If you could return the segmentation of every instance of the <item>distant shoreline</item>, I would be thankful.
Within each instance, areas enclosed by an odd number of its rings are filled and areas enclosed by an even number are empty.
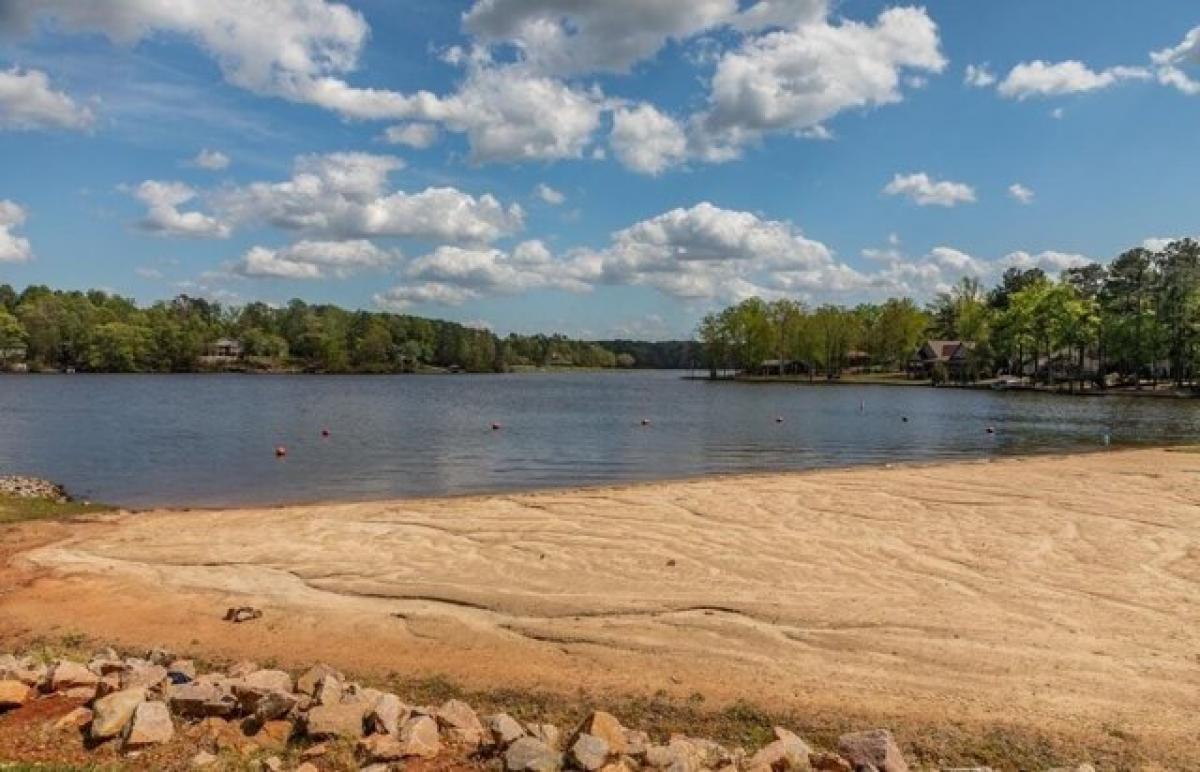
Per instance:
[[[714,378],[698,375],[682,377],[686,380],[717,382],[747,385],[853,386],[917,387],[950,391],[963,390],[993,391],[1003,393],[1040,394],[1057,396],[1092,397],[1128,397],[1174,399],[1191,399],[1200,398],[1200,393],[1182,393],[1176,390],[1145,388],[1139,390],[1129,387],[1101,389],[1073,390],[1023,385],[1009,385],[1002,388],[994,388],[991,380],[965,384],[955,383],[934,387],[929,379],[911,379],[896,377],[866,377],[848,376],[832,379],[821,377],[810,380],[807,376],[739,376]]]

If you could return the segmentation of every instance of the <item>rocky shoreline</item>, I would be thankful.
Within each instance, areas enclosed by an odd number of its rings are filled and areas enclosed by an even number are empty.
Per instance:
[[[785,727],[773,727],[774,740],[752,751],[678,733],[663,739],[624,725],[607,712],[594,711],[578,726],[568,730],[551,724],[520,721],[505,712],[481,717],[471,706],[455,698],[435,707],[408,704],[398,695],[353,683],[332,667],[319,664],[298,675],[244,661],[222,671],[199,672],[196,664],[159,648],[139,657],[121,657],[113,649],[103,649],[85,663],[64,659],[41,661],[32,656],[0,655],[0,738],[6,723],[37,712],[40,704],[54,703],[58,711],[38,714],[40,726],[27,730],[49,733],[52,743],[72,738],[90,753],[109,752],[132,768],[253,769],[304,772],[328,770],[485,769],[513,772],[638,772],[642,770],[748,772],[908,772],[911,768],[888,729],[874,729],[841,735],[836,750],[817,750]],[[172,766],[154,753],[175,745],[183,753]],[[1058,772],[1095,772],[1089,764]],[[12,750],[0,747],[7,759]]]
[[[59,503],[71,502],[71,498],[64,487],[47,480],[34,477],[15,475],[2,475],[0,479],[0,496],[28,499],[44,499]]]

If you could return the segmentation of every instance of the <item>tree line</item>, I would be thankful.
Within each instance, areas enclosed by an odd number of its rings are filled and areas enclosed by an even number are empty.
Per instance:
[[[628,353],[617,353],[598,344],[555,335],[496,335],[489,331],[450,322],[397,314],[347,310],[331,305],[311,305],[297,299],[280,308],[256,302],[237,307],[183,295],[142,308],[127,298],[101,291],[56,291],[44,286],[31,286],[19,293],[10,286],[0,284],[0,361],[21,348],[29,369],[73,369],[98,372],[191,372],[212,367],[212,346],[221,337],[239,341],[245,357],[235,366],[260,369],[293,369],[322,372],[409,372],[427,368],[458,368],[470,372],[497,372],[525,366],[552,366],[600,368],[631,367],[637,363]]]
[[[1200,243],[1182,238],[1156,250],[1141,247],[1125,251],[1107,265],[1093,263],[1067,269],[1055,280],[1038,268],[1009,268],[995,287],[987,289],[976,279],[966,277],[922,307],[906,297],[850,308],[830,304],[812,308],[791,300],[765,301],[755,297],[705,317],[698,328],[705,362],[714,375],[721,369],[755,371],[767,360],[800,362],[807,373],[835,377],[844,370],[852,352],[865,357],[867,367],[883,371],[903,370],[924,339],[971,341],[960,376],[964,381],[999,374],[1023,375],[1042,383],[1092,384],[1099,387],[1169,379],[1179,385],[1195,383],[1200,366]]]

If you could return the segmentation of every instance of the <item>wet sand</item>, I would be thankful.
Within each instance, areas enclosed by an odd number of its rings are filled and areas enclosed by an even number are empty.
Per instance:
[[[219,511],[154,511],[71,525],[28,525],[6,533],[0,589],[0,642],[77,632],[132,645],[163,644],[212,656],[298,664],[322,658],[357,672],[446,675],[474,688],[517,687],[567,692],[702,694],[711,706],[739,700],[787,710],[840,711],[903,725],[989,722],[1097,736],[1115,731],[1178,747],[1194,739],[1200,684],[1200,453],[1135,450],[1074,456],[745,476],[526,494]],[[264,619],[239,626],[220,621],[226,607],[245,604],[265,609]]]

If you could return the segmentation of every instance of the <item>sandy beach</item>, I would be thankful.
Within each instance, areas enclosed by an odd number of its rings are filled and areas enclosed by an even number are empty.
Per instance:
[[[0,600],[0,643],[75,633],[129,645],[162,644],[208,656],[301,663],[321,659],[360,673],[438,673],[475,688],[532,688],[568,693],[701,695],[709,706],[744,700],[771,710],[830,711],[904,727],[1002,724],[1078,738],[1124,736],[1177,753],[1193,740],[1200,676],[1200,454],[1166,450],[1134,450],[1074,456],[730,477],[526,494],[219,511],[152,511],[68,524],[30,524],[5,531]],[[264,609],[264,619],[238,626],[221,620],[226,607],[245,604]]]

